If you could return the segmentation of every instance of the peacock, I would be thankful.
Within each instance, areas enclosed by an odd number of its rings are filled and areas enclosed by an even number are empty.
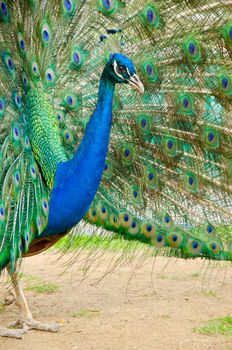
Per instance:
[[[11,278],[22,315],[16,324],[23,329],[0,328],[0,335],[19,338],[30,329],[57,332],[59,325],[36,322],[33,318],[20,285],[18,273],[21,259],[41,252],[53,245],[71,230],[80,220],[123,236],[126,240],[137,240],[154,247],[154,251],[161,252],[183,258],[199,258],[232,261],[232,151],[232,0],[28,0],[0,0],[0,272],[6,268]]]

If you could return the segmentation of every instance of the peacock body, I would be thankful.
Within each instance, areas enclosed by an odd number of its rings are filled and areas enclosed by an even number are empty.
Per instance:
[[[122,0],[39,0],[0,1],[0,184],[0,269],[10,266],[13,273],[17,259],[28,254],[34,243],[53,237],[56,241],[83,218],[87,222],[123,235],[128,239],[136,239],[159,248],[168,247],[167,251],[184,258],[199,257],[232,261],[231,197],[232,156],[231,152],[232,140],[232,29],[231,0],[166,1]],[[131,86],[144,93],[140,96]]]

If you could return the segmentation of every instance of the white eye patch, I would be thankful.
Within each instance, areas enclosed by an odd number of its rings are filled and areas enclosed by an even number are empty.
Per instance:
[[[113,64],[114,71],[117,76],[123,80],[125,80],[125,79],[122,74],[120,74],[118,65],[116,61],[114,61]],[[127,67],[125,67],[125,69],[129,77],[131,76],[129,71]]]

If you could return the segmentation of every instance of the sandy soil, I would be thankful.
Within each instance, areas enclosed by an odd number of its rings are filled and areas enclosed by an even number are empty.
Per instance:
[[[200,260],[190,261],[185,261],[172,258],[148,258],[144,261],[139,260],[122,263],[115,252],[105,254],[103,258],[99,259],[101,255],[88,257],[92,262],[89,267],[85,252],[79,257],[79,261],[68,267],[65,273],[60,275],[64,268],[60,265],[66,261],[66,257],[57,262],[57,256],[50,252],[46,252],[35,257],[26,259],[23,270],[26,275],[22,280],[24,286],[29,290],[25,292],[35,318],[41,321],[59,321],[62,325],[62,330],[57,334],[32,331],[21,340],[16,340],[5,338],[0,338],[0,349],[9,350],[108,350],[129,350],[133,349],[150,350],[202,350],[206,349],[217,350],[232,350],[232,339],[220,335],[206,336],[194,332],[194,328],[202,325],[208,320],[213,318],[232,314],[232,274],[231,269],[227,263],[206,264]],[[16,304],[5,307],[0,314],[0,325],[6,325],[15,320],[17,313]],[[42,293],[30,291],[30,285],[43,283],[47,280],[57,285],[58,289],[52,293]],[[114,266],[116,262],[123,266],[117,266],[114,271],[101,280],[107,267]],[[4,298],[1,290],[0,299]],[[83,273],[86,277],[83,281]]]

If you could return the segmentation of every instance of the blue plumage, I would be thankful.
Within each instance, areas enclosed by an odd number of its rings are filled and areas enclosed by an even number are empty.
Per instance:
[[[126,70],[125,79],[116,74],[113,66],[113,62],[128,70],[132,77],[136,72],[132,61],[123,55],[119,54],[112,54],[104,70],[100,82],[98,100],[95,110],[87,126],[85,134],[81,143],[75,155],[71,160],[58,165],[54,185],[51,194],[48,224],[41,236],[48,236],[54,234],[65,232],[81,220],[88,210],[94,198],[99,186],[105,166],[105,161],[108,148],[112,118],[112,109],[113,97],[116,83],[127,83],[130,77]],[[71,96],[67,96],[67,102],[70,106],[73,102]]]

